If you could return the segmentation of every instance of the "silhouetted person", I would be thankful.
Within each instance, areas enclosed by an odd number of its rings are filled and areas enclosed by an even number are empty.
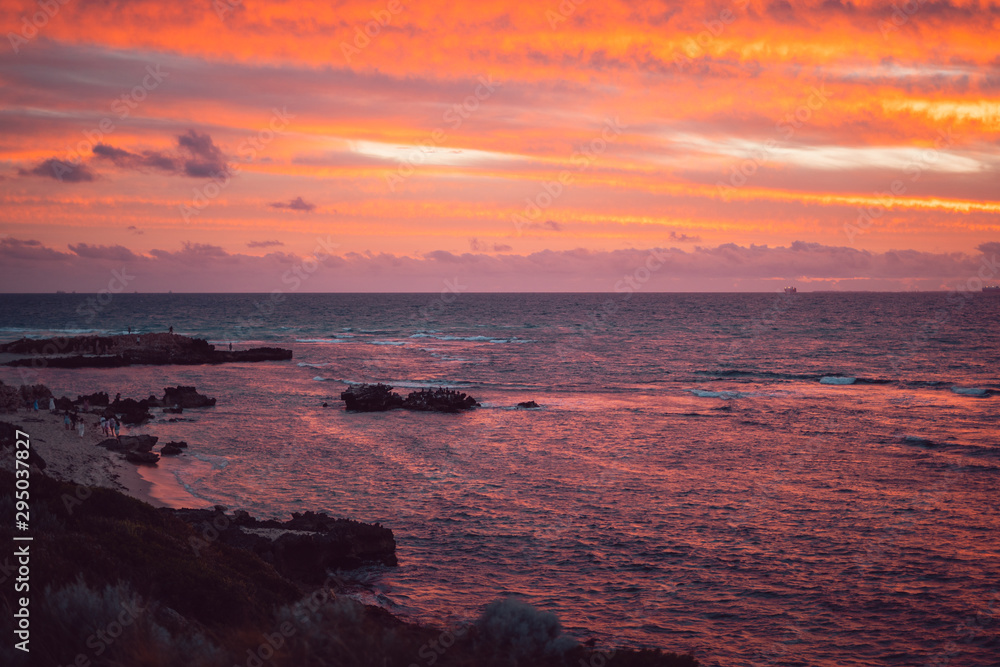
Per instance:
[[[171,335],[173,334],[173,328],[171,325],[168,330]]]

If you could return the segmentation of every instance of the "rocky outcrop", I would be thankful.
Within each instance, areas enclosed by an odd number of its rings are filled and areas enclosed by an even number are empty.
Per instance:
[[[125,452],[125,459],[130,462],[138,464],[147,464],[154,465],[159,461],[160,457],[158,454],[152,452],[130,451]]]
[[[135,436],[119,436],[119,440],[123,448],[127,450],[133,450],[139,452],[150,452],[158,440],[158,437],[150,435],[144,434]]]
[[[523,409],[532,409],[541,407],[534,401],[530,400],[523,402],[519,402],[516,407]]]
[[[379,383],[357,385],[341,393],[341,400],[345,401],[345,406],[348,411],[364,412],[385,411],[399,408],[418,411],[457,412],[471,409],[479,404],[474,398],[458,391],[446,388],[426,389],[410,393],[405,399],[392,391],[392,386]]]
[[[411,392],[403,402],[403,408],[410,410],[422,411],[457,412],[470,409],[479,405],[474,398],[456,390],[444,388],[426,389],[416,392]]]
[[[182,441],[183,442],[169,442],[163,445],[159,453],[162,456],[175,456],[182,453],[183,449],[187,447],[187,443]]]
[[[120,417],[121,423],[135,425],[144,423],[152,418],[152,414],[149,413],[149,401],[145,399],[138,401],[128,398],[126,399],[116,399],[105,412]]]
[[[335,519],[323,513],[294,513],[289,521],[259,520],[242,511],[227,515],[220,506],[212,510],[183,510],[161,509],[160,512],[168,513],[192,525],[198,534],[203,536],[207,546],[209,539],[216,539],[229,546],[250,550],[269,563],[281,574],[296,581],[314,583],[322,581],[330,570],[357,568],[366,564],[397,565],[393,531],[378,524],[368,524],[346,519]]]
[[[361,412],[385,411],[402,407],[403,399],[397,394],[391,391],[393,386],[380,383],[376,384],[363,384],[352,387],[341,394],[340,398],[345,402],[347,410]]]
[[[162,400],[162,404],[167,407],[176,408],[192,408],[211,407],[216,404],[216,399],[199,394],[194,386],[164,387],[164,396]]]
[[[31,356],[6,362],[8,366],[36,366],[41,358],[46,366],[62,368],[110,368],[134,365],[187,365],[290,360],[293,355],[291,350],[267,347],[236,351],[219,351],[205,340],[170,334],[152,334],[109,336],[85,336],[35,340],[26,338],[0,345],[0,352]]]
[[[105,448],[112,451],[126,451],[128,447],[115,438],[107,438],[97,443],[96,446]]]

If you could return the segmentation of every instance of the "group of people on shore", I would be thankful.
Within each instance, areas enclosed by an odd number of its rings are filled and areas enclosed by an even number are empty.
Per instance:
[[[117,439],[120,438],[121,423],[115,415],[109,416],[102,414],[99,421],[99,427],[103,435],[107,438],[113,437]],[[84,418],[74,410],[72,412],[69,410],[63,410],[63,419],[65,430],[76,430],[81,438],[84,436],[86,428]],[[54,399],[49,398],[49,409],[51,413],[56,414],[57,412]],[[34,403],[35,412],[39,410],[39,405],[37,399]],[[85,403],[84,412],[89,412],[89,401]]]
[[[121,422],[114,416],[108,417],[101,415],[99,423],[99,427],[103,435],[107,438],[113,437],[119,440],[120,436]],[[64,425],[66,430],[76,430],[81,438],[85,435],[85,422],[82,416],[77,413],[66,410],[64,413]]]

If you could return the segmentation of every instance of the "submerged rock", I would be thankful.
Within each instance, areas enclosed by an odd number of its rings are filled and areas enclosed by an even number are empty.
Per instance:
[[[534,401],[529,399],[529,401],[521,402],[517,404],[516,408],[528,409],[537,408],[541,407]]]

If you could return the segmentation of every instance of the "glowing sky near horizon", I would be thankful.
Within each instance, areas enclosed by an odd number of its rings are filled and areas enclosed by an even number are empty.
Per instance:
[[[833,0],[682,2],[580,0],[464,4],[408,1],[324,2],[53,0],[46,2],[0,0],[0,249],[2,290],[100,289],[114,267],[132,266],[138,291],[266,291],[283,287],[281,276],[325,240],[337,250],[302,290],[432,290],[459,274],[472,289],[613,290],[616,281],[642,265],[650,248],[670,249],[671,257],[647,285],[648,289],[768,289],[787,281],[812,283],[814,288],[944,289],[975,274],[1000,245],[1000,4],[951,0],[899,3]]]

